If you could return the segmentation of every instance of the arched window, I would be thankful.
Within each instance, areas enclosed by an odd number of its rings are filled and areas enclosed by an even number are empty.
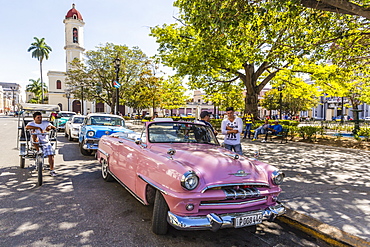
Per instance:
[[[78,32],[77,28],[73,28],[73,43],[78,43]]]
[[[56,82],[56,88],[58,89],[62,89],[61,82],[62,81],[58,80]]]
[[[75,13],[73,16],[73,19],[77,19],[77,15]]]

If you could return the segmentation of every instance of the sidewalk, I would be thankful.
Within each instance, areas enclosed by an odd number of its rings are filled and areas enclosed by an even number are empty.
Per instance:
[[[254,142],[248,139],[242,140],[243,151],[245,155],[251,157],[256,150],[260,151],[260,160],[276,166],[286,174],[286,179],[282,186],[283,191],[279,198],[288,208],[286,215],[279,220],[300,228],[335,245],[339,245],[345,243],[352,246],[370,246],[370,181],[369,177],[370,165],[370,152],[352,149],[338,148],[326,146],[292,142],[281,144],[276,140],[272,142],[261,143],[261,139]]]

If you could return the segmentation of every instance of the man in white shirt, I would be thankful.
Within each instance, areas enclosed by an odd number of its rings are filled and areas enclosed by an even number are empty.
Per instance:
[[[54,170],[54,151],[52,146],[49,140],[47,135],[32,135],[33,141],[35,142],[39,142],[40,144],[36,144],[35,147],[38,152],[39,150],[40,145],[41,145],[45,156],[49,156],[48,157],[50,168],[50,175],[54,177],[56,176],[56,174]],[[35,134],[36,133],[43,133],[52,129],[56,129],[56,127],[52,125],[49,121],[42,121],[42,116],[41,112],[34,112],[33,117],[34,121],[31,122],[27,124],[26,129],[29,130],[33,130]]]
[[[234,115],[234,108],[232,107],[228,107],[227,109],[226,107],[227,118],[224,119],[221,124],[221,130],[223,135],[224,133],[225,137],[224,142],[226,150],[227,149],[233,151],[241,155],[243,154],[241,145],[240,140],[241,135],[243,127],[243,123],[242,119]]]

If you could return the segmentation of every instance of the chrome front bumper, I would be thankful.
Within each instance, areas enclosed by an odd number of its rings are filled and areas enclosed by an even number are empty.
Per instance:
[[[101,139],[91,138],[92,139],[88,138],[90,139],[85,139],[83,145],[83,149],[93,151],[93,150],[97,150],[98,149],[99,141]]]
[[[278,204],[274,206],[261,211],[246,212],[242,213],[238,213],[222,214],[218,215],[214,213],[211,213],[205,216],[178,216],[174,214],[169,211],[168,214],[167,220],[170,225],[179,230],[209,230],[216,231],[220,229],[227,228],[231,228],[235,227],[234,224],[235,218],[243,216],[254,213],[261,213],[262,211],[263,220],[273,221],[276,217],[281,215],[285,213],[285,208],[282,204]]]

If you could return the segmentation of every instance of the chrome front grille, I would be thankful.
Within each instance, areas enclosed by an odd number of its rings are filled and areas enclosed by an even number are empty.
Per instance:
[[[253,188],[244,188],[232,189],[230,188],[226,189],[222,189],[224,192],[227,200],[228,199],[235,199],[233,200],[241,199],[252,198],[256,197],[260,197],[260,192],[257,188]]]

